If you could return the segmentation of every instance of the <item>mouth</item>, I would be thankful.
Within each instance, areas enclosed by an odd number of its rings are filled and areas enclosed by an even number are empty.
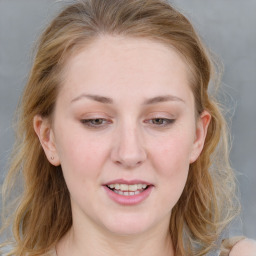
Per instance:
[[[153,191],[154,185],[140,180],[127,181],[120,179],[108,183],[103,185],[104,188],[106,193],[109,197],[112,200],[116,203],[123,205],[136,205],[141,203],[147,199]]]
[[[129,185],[128,184],[116,183],[117,184],[112,184],[106,185],[107,188],[111,190],[115,193],[124,196],[132,196],[137,195],[142,193],[147,189],[149,188],[149,185],[145,184],[140,184],[142,183]]]

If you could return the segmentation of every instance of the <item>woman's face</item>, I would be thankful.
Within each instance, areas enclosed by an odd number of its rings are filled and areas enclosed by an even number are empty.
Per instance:
[[[104,36],[69,59],[65,68],[65,78],[57,99],[53,123],[49,130],[49,139],[44,147],[49,160],[56,165],[60,163],[70,193],[74,225],[82,225],[82,223],[118,234],[136,234],[152,229],[157,229],[163,224],[167,229],[172,209],[180,197],[186,182],[190,163],[196,160],[202,149],[208,123],[210,119],[209,115],[205,112],[197,119],[195,115],[194,98],[190,88],[188,67],[176,51],[158,42],[151,41],[147,39],[140,39]],[[54,155],[54,160],[49,158]]]

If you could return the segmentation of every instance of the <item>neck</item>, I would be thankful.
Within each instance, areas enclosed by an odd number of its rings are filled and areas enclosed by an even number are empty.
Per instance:
[[[158,227],[139,234],[125,235],[118,235],[99,228],[93,229],[87,227],[83,228],[74,224],[69,231],[56,246],[57,254],[59,256],[66,256],[70,255],[75,256],[88,256],[86,255],[95,256],[126,256],[130,255],[151,256],[174,256],[174,250],[170,234],[168,229],[168,225],[164,223]]]

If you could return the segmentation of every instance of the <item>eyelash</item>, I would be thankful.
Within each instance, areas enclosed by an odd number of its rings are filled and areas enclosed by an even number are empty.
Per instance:
[[[92,119],[82,119],[81,122],[83,124],[90,128],[94,128],[97,129],[102,128],[106,125],[111,123],[111,121],[106,120],[108,119],[100,118],[96,118]],[[175,121],[175,119],[161,118],[153,118],[145,121],[147,122],[145,123],[149,123],[153,125],[161,128],[162,127],[167,127],[174,123]],[[101,123],[99,124],[95,124],[95,121],[99,121],[100,119]],[[155,124],[154,121],[158,121],[158,123],[161,119],[161,123]]]
[[[175,119],[162,118],[160,117],[158,118],[154,118],[147,120],[148,123],[148,121],[152,123],[152,121],[160,120],[162,121],[161,124],[152,124],[160,127],[166,127],[174,123],[175,121]]]
[[[105,124],[110,123],[112,122],[105,120],[107,119],[101,118],[95,118],[93,119],[83,119],[82,118],[81,123],[91,128],[100,128],[104,126]],[[100,123],[102,124],[94,124],[92,123],[98,120],[102,120],[100,121],[104,122],[104,124]]]

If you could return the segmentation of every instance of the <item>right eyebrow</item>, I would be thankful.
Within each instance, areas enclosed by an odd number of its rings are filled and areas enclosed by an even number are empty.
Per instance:
[[[90,99],[101,103],[108,104],[113,104],[113,100],[110,98],[102,96],[89,94],[84,94],[84,93],[80,95],[71,100],[71,104],[72,103],[81,99],[84,98]]]

